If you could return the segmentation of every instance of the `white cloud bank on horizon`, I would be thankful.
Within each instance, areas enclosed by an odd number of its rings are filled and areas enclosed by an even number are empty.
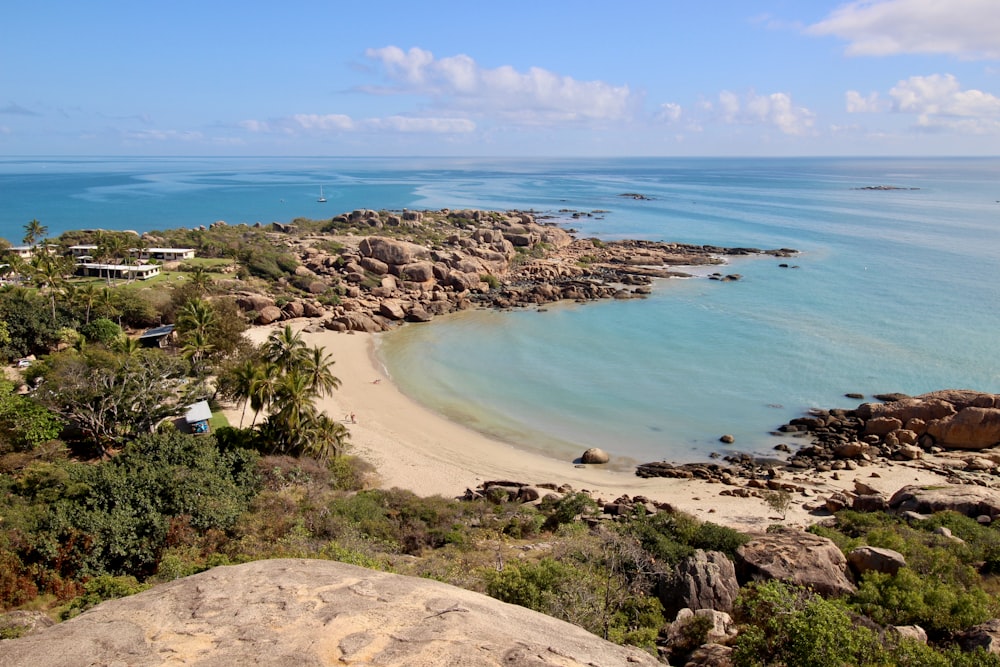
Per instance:
[[[926,130],[950,130],[963,133],[982,134],[1000,132],[1000,97],[974,89],[963,90],[957,79],[951,74],[926,76],[914,76],[898,82],[888,93],[888,100],[884,100],[875,92],[866,97],[855,91],[847,91],[847,112],[857,113],[887,111],[916,116],[916,127]]]
[[[864,0],[852,2],[838,8],[823,20],[806,28],[806,33],[814,35],[833,35],[849,42],[845,53],[855,56],[884,56],[904,54],[946,54],[967,59],[1000,59],[1000,2],[996,0]]]
[[[376,95],[401,94],[423,96],[432,100],[436,109],[417,114],[399,113],[383,117],[357,119],[345,114],[301,113],[267,120],[251,119],[240,121],[237,126],[248,132],[277,134],[381,132],[444,134],[469,134],[477,129],[476,117],[488,120],[493,117],[505,123],[526,126],[542,126],[572,122],[618,121],[631,118],[640,102],[627,86],[615,86],[599,81],[581,81],[536,67],[520,73],[510,66],[487,69],[479,67],[470,56],[460,55],[436,59],[430,51],[415,47],[405,51],[395,46],[367,49],[366,56],[380,65],[392,87],[360,87],[360,92]]]
[[[790,95],[782,92],[760,95],[751,90],[742,97],[730,91],[725,90],[719,93],[717,106],[723,121],[728,124],[757,125],[773,126],[785,134],[795,136],[804,136],[812,130],[816,114],[807,108],[794,105]],[[706,101],[702,106],[707,110],[714,110],[717,105]]]
[[[627,118],[639,102],[627,85],[617,86],[600,81],[581,81],[535,66],[521,73],[508,65],[492,69],[480,67],[470,56],[462,54],[438,59],[429,51],[415,47],[405,51],[396,46],[367,49],[365,56],[382,65],[387,78],[396,86],[379,92],[424,95],[444,105],[486,115],[499,115],[523,124],[542,124],[580,120],[619,120]]]

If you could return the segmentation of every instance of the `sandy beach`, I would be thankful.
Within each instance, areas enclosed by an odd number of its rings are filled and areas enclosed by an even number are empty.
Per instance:
[[[487,480],[509,480],[534,484],[550,482],[588,491],[607,502],[624,495],[644,495],[706,520],[743,529],[762,529],[771,524],[806,525],[822,518],[803,509],[839,489],[853,490],[855,478],[888,495],[908,484],[941,482],[939,475],[915,466],[883,463],[836,473],[811,473],[806,477],[784,477],[810,489],[807,495],[793,493],[793,505],[782,522],[762,499],[721,496],[724,485],[697,480],[637,477],[630,471],[620,471],[597,465],[585,466],[525,451],[445,419],[400,392],[375,357],[376,340],[373,334],[324,332],[302,334],[308,345],[320,345],[337,360],[333,371],[342,383],[341,388],[321,401],[322,409],[333,418],[343,421],[350,431],[350,452],[371,462],[378,470],[382,486],[408,489],[420,495],[455,497]],[[247,332],[253,342],[263,342],[275,327],[256,327]],[[240,412],[234,407],[226,411],[231,424],[239,426]],[[289,322],[299,331],[310,322],[305,320]]]

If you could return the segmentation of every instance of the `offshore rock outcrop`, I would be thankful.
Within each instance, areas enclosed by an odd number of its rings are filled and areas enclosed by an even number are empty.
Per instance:
[[[943,480],[954,485],[968,484],[996,486],[1000,472],[1000,395],[968,390],[949,389],[932,392],[914,397],[901,394],[876,395],[879,401],[863,403],[854,409],[815,409],[779,427],[773,434],[808,441],[797,447],[784,443],[777,446],[789,455],[783,460],[776,457],[764,460],[744,454],[734,454],[723,457],[723,463],[701,463],[678,465],[663,461],[637,465],[636,474],[641,477],[699,478],[728,485],[746,484],[744,488],[725,492],[756,495],[755,489],[796,491],[801,490],[783,481],[782,473],[836,472],[881,463],[908,464],[940,474]],[[860,495],[853,504],[871,505],[854,509],[885,509],[885,501]]]

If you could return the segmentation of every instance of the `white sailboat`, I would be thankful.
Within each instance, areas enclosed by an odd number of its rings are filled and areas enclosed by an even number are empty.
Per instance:
[[[320,188],[320,195],[318,199],[317,198],[317,202],[321,203],[325,203],[327,200],[324,195],[322,185]]]

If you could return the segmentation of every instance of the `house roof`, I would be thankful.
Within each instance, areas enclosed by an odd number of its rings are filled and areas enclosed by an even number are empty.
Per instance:
[[[173,332],[176,325],[170,324],[146,330],[139,337],[140,339],[151,338],[157,338],[165,336]]]
[[[212,413],[208,403],[205,399],[186,407],[187,411],[185,414],[185,421],[190,424],[202,421],[207,421],[211,419]]]

